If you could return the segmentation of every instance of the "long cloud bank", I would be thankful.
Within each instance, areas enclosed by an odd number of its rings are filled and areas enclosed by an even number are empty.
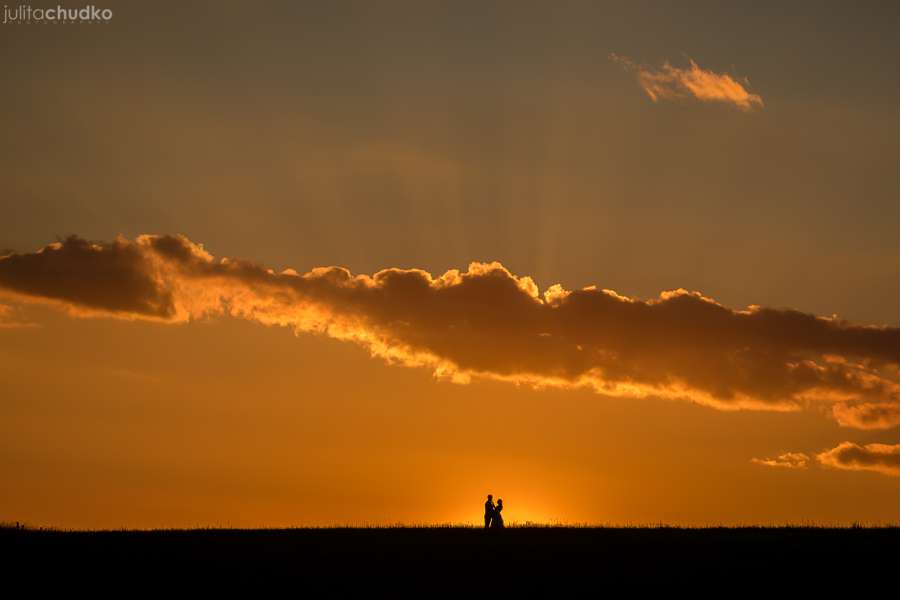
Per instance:
[[[359,344],[391,363],[432,368],[436,376],[463,383],[479,377],[544,386],[590,388],[602,394],[625,397],[652,396],[686,400],[721,409],[796,410],[812,405],[824,405],[841,425],[867,429],[885,428],[900,425],[900,328],[853,325],[833,318],[754,306],[733,310],[695,292],[675,289],[645,302],[593,287],[569,291],[555,284],[541,294],[531,278],[515,276],[498,263],[471,263],[466,272],[451,270],[437,277],[421,270],[386,269],[371,275],[355,275],[340,267],[316,268],[302,275],[292,270],[277,272],[247,261],[214,258],[203,247],[182,236],[142,235],[132,241],[122,238],[98,244],[74,236],[31,253],[0,256],[0,290],[21,300],[56,303],[77,316],[100,315],[174,323],[225,315],[322,334]]]

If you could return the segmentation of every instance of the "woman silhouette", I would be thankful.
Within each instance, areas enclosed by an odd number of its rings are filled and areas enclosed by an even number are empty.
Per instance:
[[[491,528],[503,528],[504,524],[503,519],[501,513],[503,509],[503,503],[502,499],[498,499],[496,506],[494,510],[493,517],[491,523]]]

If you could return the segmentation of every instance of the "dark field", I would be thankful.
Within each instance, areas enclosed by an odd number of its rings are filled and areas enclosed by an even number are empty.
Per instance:
[[[444,528],[290,529],[280,530],[172,530],[79,532],[2,529],[0,535],[5,573],[32,578],[42,575],[55,582],[96,577],[101,582],[142,581],[149,585],[190,579],[195,583],[208,581],[218,585],[293,580],[298,583],[323,583],[335,589],[422,583],[432,590],[469,589],[473,585],[503,588],[554,589],[558,586],[588,582],[605,586],[625,584],[635,589],[674,585],[715,586],[763,587],[776,581],[804,587],[895,579],[900,567],[900,528],[854,528],[838,529],[811,527],[758,528],[603,528],[519,527],[496,532],[450,527]]]

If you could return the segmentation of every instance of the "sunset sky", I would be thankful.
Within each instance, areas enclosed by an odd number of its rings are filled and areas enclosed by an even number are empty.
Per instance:
[[[97,23],[6,22],[0,29],[4,73],[0,178],[0,520],[77,528],[369,524],[479,521],[485,494],[504,499],[506,522],[722,524],[900,522],[900,68],[899,5],[876,2],[225,2],[107,2],[113,18]],[[53,0],[31,7],[85,6]]]

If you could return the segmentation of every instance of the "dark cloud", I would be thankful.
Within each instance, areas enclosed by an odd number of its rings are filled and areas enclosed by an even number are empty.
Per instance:
[[[838,403],[833,406],[832,411],[836,420],[843,425],[860,429],[883,429],[890,428],[900,425],[900,402],[861,402],[856,404]]]
[[[755,307],[735,311],[695,292],[675,289],[650,300],[633,299],[593,287],[570,291],[554,285],[542,294],[530,278],[514,276],[498,263],[472,263],[466,272],[451,270],[437,278],[422,270],[385,269],[372,275],[354,275],[340,267],[318,268],[302,275],[290,270],[278,273],[247,261],[214,258],[201,247],[182,236],[143,236],[96,244],[74,237],[34,253],[0,258],[0,287],[22,296],[65,303],[72,310],[179,322],[224,314],[326,334],[365,345],[373,354],[399,364],[431,367],[437,376],[462,382],[481,376],[541,386],[585,387],[616,396],[654,396],[689,400],[722,409],[797,410],[817,401],[829,404],[841,425],[894,426],[893,419],[862,416],[873,405],[886,415],[900,405],[900,329],[857,325],[795,311]]]
[[[834,448],[818,454],[817,459],[823,465],[839,469],[849,470],[870,471],[892,476],[900,476],[900,444],[895,445],[874,443],[861,446],[851,442],[843,442]]]
[[[34,253],[26,254],[13,253],[0,258],[0,287],[29,297],[61,302],[76,310],[89,310],[119,314],[169,319],[174,311],[174,300],[172,294],[154,274],[151,263],[141,247],[121,238],[109,243],[93,243],[72,235],[63,241],[50,244]]]

